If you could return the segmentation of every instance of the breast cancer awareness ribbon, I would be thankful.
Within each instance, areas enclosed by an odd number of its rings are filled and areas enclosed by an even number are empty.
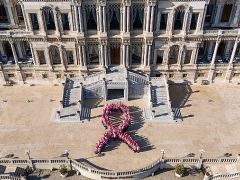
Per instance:
[[[139,152],[140,150],[138,143],[137,143],[132,139],[130,135],[129,135],[125,132],[128,126],[131,124],[132,118],[128,107],[121,103],[115,103],[111,104],[104,105],[102,117],[102,122],[105,128],[109,130],[104,134],[104,135],[98,142],[96,145],[95,149],[95,153],[100,153],[105,145],[106,145],[111,138],[117,139],[115,138],[117,138],[124,142],[135,152]],[[122,122],[118,127],[114,127],[111,122],[109,118],[109,115],[112,110],[120,110],[125,114],[124,118]]]

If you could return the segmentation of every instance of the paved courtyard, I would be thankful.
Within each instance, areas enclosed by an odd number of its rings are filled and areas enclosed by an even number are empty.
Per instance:
[[[24,151],[30,149],[32,158],[51,158],[58,157],[66,149],[70,150],[70,158],[84,158],[91,163],[104,168],[122,170],[139,168],[149,164],[158,158],[162,149],[166,150],[166,156],[172,157],[176,156],[183,157],[190,153],[194,153],[198,156],[199,150],[203,148],[206,152],[203,156],[212,156],[219,157],[228,152],[234,155],[239,154],[240,144],[239,134],[240,134],[239,112],[240,108],[240,90],[239,86],[229,85],[218,85],[202,86],[198,85],[188,86],[187,85],[170,85],[170,91],[173,107],[177,107],[181,106],[181,112],[184,120],[173,124],[167,124],[152,122],[148,122],[143,119],[141,110],[145,105],[145,100],[132,100],[126,103],[130,108],[132,113],[135,117],[135,123],[131,125],[128,133],[138,142],[142,148],[142,152],[138,153],[133,152],[124,144],[117,141],[111,142],[105,149],[104,156],[98,158],[94,153],[94,148],[95,144],[103,135],[105,130],[101,123],[100,116],[101,115],[103,102],[93,102],[98,106],[92,110],[92,117],[89,122],[79,123],[58,123],[50,120],[53,112],[53,109],[59,107],[59,102],[62,97],[63,89],[62,85],[58,86],[48,85],[26,86],[0,87],[0,157],[13,153],[15,157],[26,158]]]

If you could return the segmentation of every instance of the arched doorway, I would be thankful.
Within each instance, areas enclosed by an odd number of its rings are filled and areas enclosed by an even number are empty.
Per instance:
[[[49,51],[51,61],[53,65],[60,64],[61,64],[61,61],[60,54],[59,50],[57,46],[50,46]]]
[[[112,46],[110,48],[111,64],[114,65],[120,65],[120,46],[116,45]]]

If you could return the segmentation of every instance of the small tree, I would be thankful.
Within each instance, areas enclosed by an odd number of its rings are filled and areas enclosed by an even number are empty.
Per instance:
[[[67,174],[68,171],[66,166],[64,165],[60,165],[60,167],[59,172],[63,175]]]
[[[184,166],[181,164],[177,164],[175,167],[175,173],[179,175],[183,175],[185,170]]]

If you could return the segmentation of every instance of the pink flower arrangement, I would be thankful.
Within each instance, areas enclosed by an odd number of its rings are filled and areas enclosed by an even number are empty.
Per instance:
[[[131,137],[131,136],[124,132],[129,125],[131,124],[132,118],[128,107],[121,103],[114,103],[112,104],[108,104],[104,106],[103,111],[102,118],[102,122],[105,128],[109,130],[104,134],[104,135],[98,142],[96,145],[95,151],[96,153],[100,153],[101,152],[103,148],[111,138],[118,138],[127,144],[134,152],[138,152],[140,151],[140,147],[139,146]],[[120,109],[125,115],[123,121],[117,128],[113,126],[109,118],[109,115],[112,110],[117,110]]]

